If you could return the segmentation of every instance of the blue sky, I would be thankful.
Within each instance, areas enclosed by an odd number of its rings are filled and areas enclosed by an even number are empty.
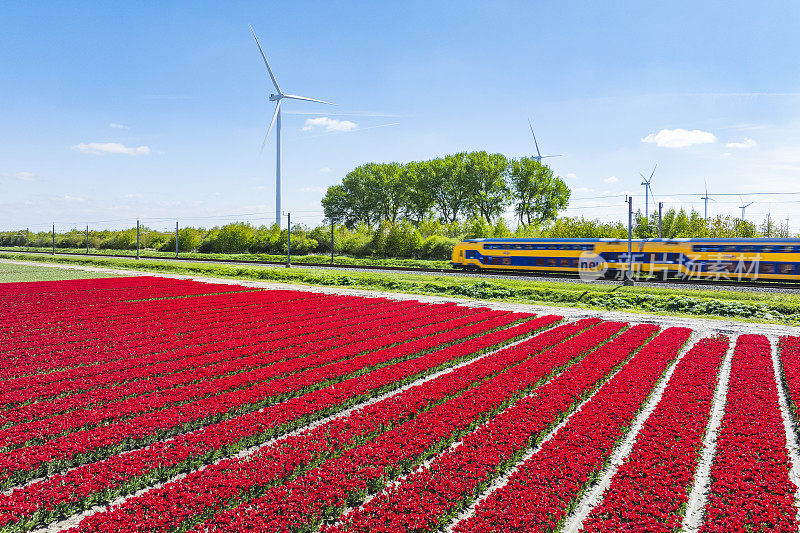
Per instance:
[[[800,7],[794,2],[455,2],[407,1],[390,5],[383,2],[28,2],[9,0],[0,5],[0,212],[0,228],[92,225],[96,227],[130,226],[138,216],[155,228],[174,226],[176,216],[185,224],[208,226],[240,218],[262,223],[274,220],[274,139],[260,155],[259,148],[274,106],[267,99],[272,88],[247,25],[253,24],[283,91],[337,102],[337,107],[288,101],[283,116],[283,207],[300,223],[320,222],[322,192],[355,166],[370,161],[410,161],[466,150],[487,150],[515,157],[533,153],[526,119],[531,116],[543,152],[564,155],[548,160],[574,191],[568,214],[622,220],[625,192],[643,195],[639,174],[658,164],[652,192],[667,205],[701,208],[704,179],[714,200],[709,212],[739,215],[740,193],[748,203],[747,218],[790,217],[794,232],[800,230],[800,195],[775,194],[800,191]]]

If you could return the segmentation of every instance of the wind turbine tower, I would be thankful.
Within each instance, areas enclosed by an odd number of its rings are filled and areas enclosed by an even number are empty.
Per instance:
[[[738,207],[741,209],[741,221],[744,222],[745,220],[745,209],[754,203],[755,202],[751,202],[745,205],[742,199],[742,205]]]
[[[540,152],[531,121],[528,119],[530,129],[533,139],[536,151],[536,155],[531,158],[540,163],[541,163],[541,159],[545,158],[556,157],[560,156],[562,154],[548,155],[542,155]]]
[[[708,194],[707,185],[707,180],[705,183],[705,196],[700,198],[705,201],[704,202],[704,218],[707,223],[708,219],[708,201],[711,199]]]
[[[273,73],[262,48],[251,26],[250,27],[251,32],[261,53],[263,60],[268,71],[269,76],[275,88],[276,93],[270,95],[269,100],[276,102],[276,108],[261,147],[262,153],[265,146],[273,125],[276,125],[276,224],[280,225],[281,219],[281,106],[284,99],[298,100],[321,103],[331,105],[337,105],[330,102],[296,95],[286,94],[282,92]]]
[[[641,185],[645,186],[645,194],[646,198],[645,207],[645,220],[649,220],[649,194],[652,194],[651,184],[657,165],[656,165],[651,173],[649,178],[645,177],[644,174],[640,174],[644,180]]]

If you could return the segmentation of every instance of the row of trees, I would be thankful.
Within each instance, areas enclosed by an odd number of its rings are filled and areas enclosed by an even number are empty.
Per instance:
[[[394,222],[383,221],[372,228],[362,223],[349,227],[337,223],[334,232],[335,253],[358,257],[401,257],[448,260],[454,244],[464,239],[521,237],[536,238],[627,238],[627,225],[620,222],[606,222],[578,217],[561,217],[543,224],[518,225],[513,231],[501,217],[492,223],[481,217],[474,217],[466,220],[446,223],[434,218],[427,218],[415,224],[405,220]],[[276,226],[254,226],[248,223],[238,222],[207,229],[188,227],[179,231],[179,247],[181,252],[222,253],[253,253],[286,254],[287,231]],[[663,214],[662,235],[666,238],[717,238],[790,237],[789,227],[766,218],[760,226],[728,216],[718,216],[707,221],[695,210],[690,211],[670,209]],[[292,252],[299,255],[313,253],[330,254],[330,226],[323,225],[313,228],[296,225],[292,227]],[[89,231],[89,245],[91,249],[132,250],[136,248],[136,228],[117,231]],[[49,248],[53,242],[51,232],[28,233],[24,231],[0,232],[0,247],[20,247],[28,244],[32,247]],[[174,253],[175,247],[175,234],[169,231],[162,232],[143,227],[140,232],[140,248]],[[83,249],[86,245],[86,235],[81,229],[56,234],[56,246],[61,249]],[[647,220],[639,212],[634,229],[634,238],[655,238],[658,233],[657,214]]]
[[[509,206],[513,205],[519,223],[526,226],[534,224],[540,225],[554,219],[568,204],[570,191],[562,179],[554,175],[550,168],[531,158],[508,159],[502,155],[481,151],[459,153],[429,160],[406,163],[370,163],[357,167],[344,177],[341,184],[329,187],[322,201],[325,215],[350,227],[362,224],[372,227],[385,222],[396,223],[405,220],[417,224],[429,218],[435,218],[445,223],[481,218],[490,223],[499,219]]]

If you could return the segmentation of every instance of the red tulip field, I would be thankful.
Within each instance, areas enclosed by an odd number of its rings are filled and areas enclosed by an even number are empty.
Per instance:
[[[471,532],[677,532],[798,531],[796,431],[800,417],[800,337],[751,334],[727,336],[684,328],[532,314],[458,305],[295,290],[259,290],[238,286],[144,276],[0,284],[0,522],[0,532],[49,531],[92,532]]]

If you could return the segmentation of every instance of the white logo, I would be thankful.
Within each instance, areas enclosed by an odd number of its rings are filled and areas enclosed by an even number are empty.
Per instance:
[[[581,254],[578,260],[578,270],[580,279],[585,282],[598,280],[604,278],[608,269],[608,265],[604,258],[592,252],[584,251]]]

